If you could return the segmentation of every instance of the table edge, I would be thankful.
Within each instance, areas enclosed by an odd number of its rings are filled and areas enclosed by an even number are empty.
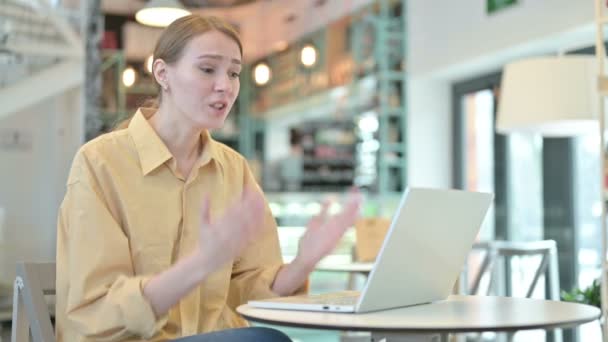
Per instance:
[[[574,327],[597,320],[602,316],[598,313],[597,317],[559,323],[545,324],[535,324],[512,327],[505,326],[499,327],[460,328],[458,327],[438,327],[417,329],[398,329],[387,327],[380,327],[372,329],[361,327],[351,327],[309,324],[301,323],[292,323],[282,322],[252,317],[246,314],[238,313],[248,321],[266,324],[289,327],[325,330],[354,331],[365,331],[403,333],[457,333],[480,332],[513,332],[517,331],[541,329],[546,330]]]

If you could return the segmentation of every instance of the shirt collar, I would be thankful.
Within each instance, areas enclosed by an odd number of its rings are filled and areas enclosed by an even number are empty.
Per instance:
[[[142,108],[137,110],[129,124],[128,129],[133,140],[141,163],[142,171],[144,176],[173,158],[172,154],[153,128],[147,120],[156,112],[156,108]],[[211,137],[208,131],[204,130],[201,134],[201,138],[204,148],[199,159],[194,166],[198,168],[202,166],[215,158],[215,142]]]

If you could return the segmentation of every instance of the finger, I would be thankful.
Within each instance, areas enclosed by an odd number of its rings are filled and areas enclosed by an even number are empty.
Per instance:
[[[257,226],[261,226],[264,217],[265,211],[265,201],[262,195],[258,192],[254,192],[249,200],[248,205],[248,210],[251,216],[251,222]]]
[[[362,202],[362,198],[361,193],[349,196],[345,205],[341,213],[334,216],[333,221],[335,222],[346,230],[354,224],[356,220],[359,215],[360,209]]]
[[[358,213],[363,202],[363,196],[358,190],[350,193],[345,206],[345,211],[349,214],[347,215],[351,215],[354,213]]]
[[[329,210],[329,208],[333,202],[333,201],[329,199],[325,199],[322,204],[320,212],[318,216],[322,218],[326,218]]]
[[[344,223],[349,225],[353,225],[359,215],[361,205],[361,201],[359,200],[355,200],[348,204],[341,216]]]
[[[249,190],[247,186],[245,186],[242,190],[240,197],[237,198],[234,202],[232,207],[237,211],[241,211],[244,205],[244,201],[245,203],[249,197]]]
[[[245,214],[245,209],[247,208],[247,204],[246,204],[249,200],[251,196],[251,192],[249,186],[244,186],[239,197],[235,198],[226,212],[226,215],[231,216],[235,216],[239,217]]]
[[[333,201],[330,199],[325,199],[322,204],[321,209],[319,213],[316,217],[320,222],[324,222],[327,218],[328,217],[329,209],[333,204]]]
[[[243,194],[241,202],[243,209],[247,209],[252,207],[254,205],[259,205],[259,201],[263,206],[264,200],[262,193],[256,188],[250,185],[246,185],[243,190]]]
[[[241,209],[245,211],[250,212],[254,210],[258,211],[259,209],[263,210],[264,204],[264,199],[262,194],[254,188],[250,186],[246,186],[243,190],[243,194],[241,198],[240,205],[241,203]]]
[[[327,199],[323,201],[321,208],[318,214],[314,215],[309,221],[307,225],[309,229],[315,229],[320,227],[327,219],[327,215],[328,209],[331,203],[332,202]]]
[[[211,222],[210,215],[210,201],[208,196],[204,196],[201,206],[201,223],[206,225],[210,223]]]
[[[360,203],[363,199],[363,195],[359,190],[358,188],[354,187],[349,191],[349,193],[347,198],[347,202],[353,202]]]
[[[235,214],[240,216],[247,232],[250,233],[260,229],[263,224],[263,220],[265,211],[265,201],[263,196],[260,191],[258,191],[254,188],[249,187],[244,189],[245,195],[241,204],[240,212],[236,213]]]

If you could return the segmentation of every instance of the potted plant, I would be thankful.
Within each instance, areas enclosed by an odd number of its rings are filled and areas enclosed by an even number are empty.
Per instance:
[[[596,278],[590,286],[582,290],[578,288],[574,288],[571,292],[561,291],[561,298],[563,301],[580,303],[585,304],[591,305],[596,307],[601,308],[601,297],[600,280]]]

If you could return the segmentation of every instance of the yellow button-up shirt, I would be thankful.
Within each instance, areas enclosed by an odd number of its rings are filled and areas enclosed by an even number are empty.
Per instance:
[[[255,182],[245,160],[237,153],[203,133],[204,150],[187,179],[180,175],[174,158],[146,119],[150,114],[141,112],[153,109],[139,109],[126,129],[105,134],[84,145],[75,157],[67,183],[67,192],[59,212],[57,238],[57,277],[56,332],[58,341],[159,341],[221,329],[246,326],[246,322],[235,311],[236,307],[250,299],[276,296],[271,290],[272,281],[283,263],[278,242],[276,224],[267,205],[264,222],[266,229],[237,259],[208,276],[203,283],[185,297],[163,317],[156,317],[142,290],[146,282],[154,275],[168,268],[179,259],[193,252],[198,242],[201,204],[204,196],[211,198],[211,217],[217,217],[241,194],[245,184]]]

